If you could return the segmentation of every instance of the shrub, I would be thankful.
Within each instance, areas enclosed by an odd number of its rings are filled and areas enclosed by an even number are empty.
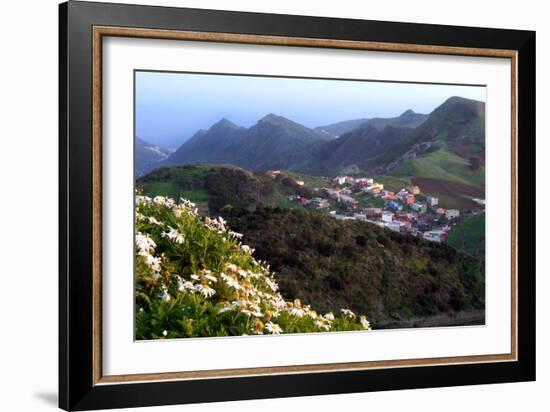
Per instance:
[[[287,302],[279,292],[279,287],[276,279],[266,263],[255,259],[251,248],[241,243],[241,234],[231,231],[222,218],[199,217],[194,204],[182,199],[179,205],[169,198],[158,196],[153,199],[137,195],[136,200],[136,283],[135,288],[136,310],[136,339],[145,339],[243,335],[340,331],[351,330],[370,330],[370,325],[365,316],[359,316],[348,309],[342,309],[338,317],[330,313],[321,315],[298,299]]]

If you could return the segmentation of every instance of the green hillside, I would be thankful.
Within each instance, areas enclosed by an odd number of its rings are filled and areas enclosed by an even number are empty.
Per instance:
[[[318,311],[334,310],[343,305],[357,311],[368,313],[371,321],[376,328],[393,321],[455,313],[461,311],[480,310],[484,309],[484,263],[472,256],[460,253],[450,246],[425,241],[421,239],[388,231],[364,222],[341,221],[304,209],[275,209],[259,207],[254,212],[234,209],[225,216],[232,228],[244,234],[244,242],[255,249],[255,255],[260,259],[268,261],[277,276],[282,294],[289,299],[299,297]]]
[[[219,214],[222,208],[227,205],[253,210],[259,204],[267,206],[291,208],[300,207],[296,202],[292,202],[287,198],[293,194],[311,197],[311,191],[306,187],[296,184],[295,180],[307,180],[308,184],[314,183],[323,184],[322,178],[313,177],[297,174],[291,175],[284,173],[274,178],[265,173],[253,173],[234,166],[226,165],[218,165],[198,164],[185,166],[158,169],[138,179],[136,185],[138,190],[145,195],[152,197],[159,195],[172,197],[176,199],[184,198],[196,203],[201,214]]]
[[[280,294],[277,279],[266,264],[255,259],[253,251],[239,240],[240,234],[230,230],[222,219],[203,218],[196,214],[194,205],[186,200],[178,202],[166,197],[149,198],[137,195],[135,221],[136,228],[135,241],[136,280],[135,285],[135,302],[136,306],[135,335],[138,340],[226,336],[371,330],[371,326],[364,315],[356,314],[344,306],[333,313],[320,314],[298,299],[287,300]]]
[[[469,161],[445,149],[435,151],[404,162],[396,168],[391,171],[389,175],[380,181],[387,180],[391,187],[394,182],[405,181],[409,180],[414,184],[419,186],[424,194],[438,197],[440,206],[447,208],[455,208],[463,210],[474,209],[479,209],[479,205],[472,201],[472,198],[485,198],[485,167],[481,165],[477,170],[472,170]]]
[[[470,253],[483,259],[485,258],[485,213],[471,216],[455,225],[449,233],[447,243],[457,249]]]
[[[478,170],[471,170],[469,161],[445,149],[441,149],[431,153],[417,157],[417,158],[403,162],[399,167],[391,171],[391,175],[400,177],[407,176],[434,178],[478,186],[485,186],[485,170],[484,166],[480,166]]]

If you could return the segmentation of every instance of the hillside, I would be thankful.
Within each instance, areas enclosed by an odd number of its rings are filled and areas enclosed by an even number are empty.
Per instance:
[[[152,170],[161,162],[169,157],[173,153],[169,150],[160,146],[151,143],[139,138],[135,138],[135,173],[137,177],[147,173]]]
[[[363,125],[368,125],[376,128],[381,131],[388,127],[415,128],[421,125],[428,117],[428,115],[424,114],[415,113],[414,111],[409,109],[403,113],[399,116],[392,118],[373,118],[369,120]]]
[[[481,259],[485,259],[485,213],[470,216],[463,220],[453,227],[449,234],[447,242],[458,250],[473,254],[475,256]]]
[[[200,130],[159,166],[174,166],[201,163],[231,164],[252,171],[264,171],[276,169],[319,175],[333,175],[353,170],[372,172],[376,174],[394,174],[393,169],[411,167],[405,163],[423,155],[444,150],[460,158],[458,163],[470,162],[473,157],[482,167],[484,162],[484,103],[457,97],[451,97],[428,115],[414,113],[411,109],[394,118],[374,118],[364,122],[360,119],[328,126],[355,127],[336,138],[326,128],[311,129],[283,117],[272,114],[265,116],[250,128],[239,127],[225,118],[207,130]],[[448,173],[462,179],[464,169],[448,170]],[[397,175],[403,175],[403,171],[397,170]]]
[[[226,214],[230,227],[245,234],[243,240],[255,249],[257,257],[268,261],[277,276],[282,294],[290,299],[297,297],[319,311],[333,310],[343,305],[369,314],[369,319],[375,327],[404,322],[408,319],[430,317],[445,314],[451,316],[457,312],[482,310],[484,306],[484,267],[483,262],[469,255],[463,254],[444,244],[431,243],[418,238],[394,233],[363,222],[339,221],[321,214],[302,209],[275,209],[258,207],[255,211],[233,209]]]
[[[265,171],[271,169],[278,169],[295,170],[308,156],[308,151],[313,144],[332,139],[330,135],[322,132],[313,130],[283,117],[270,114],[262,118],[253,126],[247,129],[237,126],[225,118],[206,131],[201,130],[179,148],[175,153],[162,163],[162,167],[200,163],[209,163],[230,164],[254,171]]]
[[[333,313],[319,313],[297,298],[290,300],[281,295],[276,277],[265,263],[258,261],[250,247],[241,243],[240,239],[242,235],[230,230],[222,219],[201,218],[196,214],[195,205],[186,200],[177,203],[172,199],[164,197],[149,198],[137,195],[135,221],[136,228],[135,241],[136,278],[135,287],[135,302],[136,306],[135,335],[137,340],[195,337],[231,336],[369,330],[371,327],[367,318],[342,307]]]
[[[328,133],[334,137],[338,137],[355,129],[369,120],[370,119],[364,118],[355,119],[343,121],[323,126],[316,127],[315,129],[321,131]]]
[[[427,120],[405,137],[388,148],[379,156],[369,162],[367,168],[375,174],[407,180],[421,187],[423,192],[439,198],[441,206],[445,208],[457,208],[463,210],[480,208],[472,200],[472,198],[485,198],[485,158],[484,103],[458,97],[452,97],[445,102],[430,114]]]
[[[215,124],[208,130],[201,130],[168,158],[154,167],[205,163],[236,166],[243,169],[258,173],[276,169],[313,176],[334,176],[338,174],[366,174],[378,176],[381,182],[389,182],[391,188],[395,182],[418,184],[424,194],[439,197],[441,207],[464,210],[479,209],[471,198],[485,198],[484,129],[484,103],[459,97],[451,97],[427,116],[408,111],[393,119],[371,119],[337,138],[318,130],[313,130],[283,117],[269,114],[249,128],[240,127],[225,119]],[[224,195],[214,193],[215,177],[209,177],[208,184],[196,184],[186,178],[181,182],[170,178],[164,182],[158,174],[155,184],[147,183],[146,187],[154,193],[189,196],[202,205],[207,205],[210,211],[216,211],[228,191],[220,182],[217,189]],[[289,207],[288,196],[292,191],[275,189],[271,194],[270,184],[263,188],[263,178],[257,174],[252,181],[249,203],[259,202],[267,205]],[[244,172],[230,172],[246,180]],[[235,198],[238,204],[244,200]]]
[[[484,164],[485,128],[485,103],[456,96],[448,99],[431,113],[423,123],[412,131],[410,135],[393,145],[380,156],[369,164],[380,173],[388,173],[404,162],[415,158],[420,155],[446,149],[465,159],[476,157]]]
[[[294,178],[302,178],[301,175],[293,174],[291,179],[286,173],[273,178],[264,173],[253,173],[231,165],[217,165],[199,164],[169,168],[160,168],[138,179],[136,183],[137,188],[144,194],[153,197],[158,195],[169,196],[176,199],[183,198],[189,199],[196,203],[203,214],[218,214],[224,206],[229,205],[242,208],[253,209],[259,204],[267,206],[280,207],[297,207],[296,203],[290,202],[287,196],[295,194],[311,198],[311,193],[307,187],[300,186],[295,183]]]
[[[352,167],[358,170],[364,170],[370,160],[382,154],[389,148],[401,141],[411,133],[411,129],[394,127],[390,126],[381,131],[372,126],[368,122],[363,125],[341,136],[337,139],[318,145],[312,149],[311,154],[308,161],[303,163],[299,169],[305,173],[314,174],[336,174]]]

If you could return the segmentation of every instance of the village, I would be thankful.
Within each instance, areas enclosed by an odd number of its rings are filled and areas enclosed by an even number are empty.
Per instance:
[[[316,187],[312,189],[318,196],[310,198],[306,198],[296,194],[289,196],[289,200],[297,203],[305,207],[315,209],[336,219],[362,221],[382,227],[395,232],[404,233],[438,243],[446,241],[448,232],[461,216],[460,209],[446,209],[440,206],[438,197],[423,195],[420,187],[416,185],[405,187],[396,192],[384,189],[384,185],[367,177],[337,176],[329,179],[330,187]],[[471,199],[481,207],[484,207],[485,201],[481,199]],[[297,184],[303,186],[304,181],[296,180]]]

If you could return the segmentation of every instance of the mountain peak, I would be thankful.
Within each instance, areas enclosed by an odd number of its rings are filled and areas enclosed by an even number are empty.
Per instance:
[[[483,102],[476,100],[463,97],[459,96],[450,96],[441,106],[448,104],[461,104],[459,103],[466,104],[476,104],[483,103]]]
[[[400,115],[399,117],[409,117],[416,114],[412,109],[409,109],[407,110]]]
[[[288,122],[288,119],[285,118],[272,113],[269,113],[259,120],[258,123],[266,123],[279,124]]]
[[[212,125],[210,129],[225,128],[231,128],[235,129],[240,127],[238,126],[229,120],[225,118],[222,118],[222,119],[213,125]]]

